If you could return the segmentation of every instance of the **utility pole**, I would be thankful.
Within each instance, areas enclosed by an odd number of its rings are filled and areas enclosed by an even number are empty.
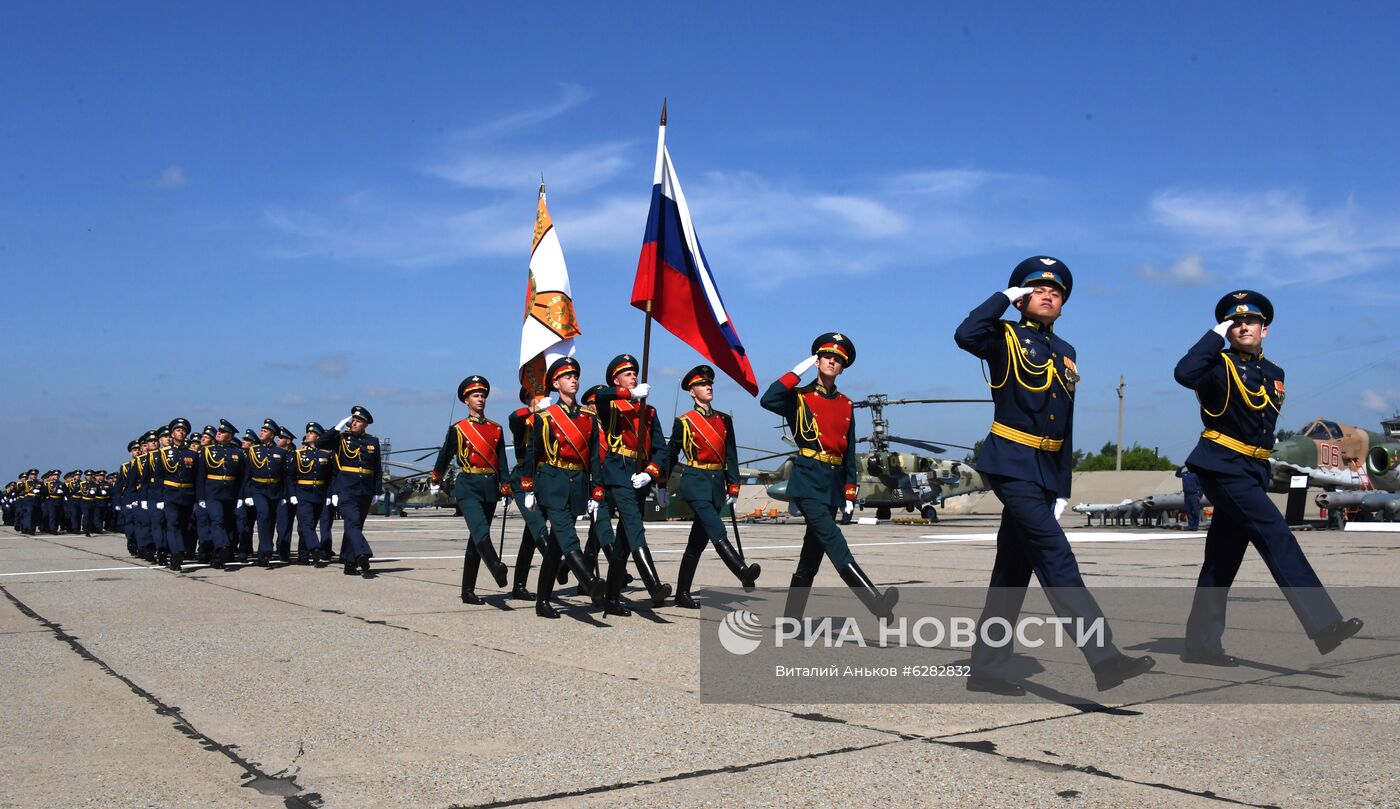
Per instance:
[[[1125,378],[1120,375],[1120,381],[1117,388],[1118,402],[1118,415],[1115,471],[1121,471],[1123,438],[1124,404]]]

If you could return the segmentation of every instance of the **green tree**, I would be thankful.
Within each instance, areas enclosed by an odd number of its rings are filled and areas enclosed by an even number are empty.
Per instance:
[[[1178,467],[1166,456],[1160,455],[1153,449],[1135,443],[1129,448],[1125,449],[1122,456],[1122,469],[1134,471],[1171,471]],[[1109,471],[1115,469],[1117,444],[1110,441],[1105,444],[1098,453],[1083,457],[1073,468],[1077,471]]]

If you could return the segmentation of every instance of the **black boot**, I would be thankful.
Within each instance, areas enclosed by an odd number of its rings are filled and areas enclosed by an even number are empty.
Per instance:
[[[581,591],[587,593],[594,605],[602,605],[606,596],[606,583],[587,571],[586,563],[580,551],[574,550],[569,552],[564,558],[565,563],[578,579]]]
[[[699,554],[693,555],[687,551],[682,557],[679,569],[676,587],[675,602],[677,607],[689,609],[699,609],[699,605],[691,596],[690,589],[699,560]]]
[[[484,602],[474,592],[476,580],[481,559],[477,551],[476,545],[469,540],[465,551],[462,575],[461,590],[461,599],[463,603],[479,605]]]
[[[761,571],[761,566],[757,563],[746,565],[725,536],[711,540],[717,553],[726,566],[739,580],[746,591],[752,590]]]
[[[344,575],[356,575],[358,572],[356,564],[353,558],[346,556],[344,559],[344,567],[343,571]]]
[[[171,555],[167,549],[162,548],[157,552],[156,563],[162,566],[167,566]]]
[[[623,617],[629,616],[632,612],[621,595],[626,568],[626,555],[620,553],[614,558],[610,558],[606,584],[606,598],[604,610],[604,616],[613,615]]]
[[[671,586],[662,582],[651,555],[649,548],[644,545],[633,552],[632,556],[643,582],[651,596],[654,608],[664,606],[666,600],[673,592]]]
[[[897,588],[889,587],[882,594],[855,561],[851,561],[848,565],[838,568],[841,578],[856,594],[871,613],[888,621],[893,619],[893,608],[899,597]]]
[[[361,576],[365,578],[370,578],[372,575],[370,571],[370,564],[368,555],[361,554],[355,557],[355,562],[359,568]]]
[[[560,565],[558,557],[551,553],[545,553],[541,562],[535,607],[536,616],[551,619],[557,619],[559,615],[558,611],[549,603],[553,591],[557,569]]]
[[[788,618],[800,621],[803,617],[813,581],[813,578],[805,578],[795,574],[791,578],[783,615]]]
[[[184,557],[182,552],[174,552],[169,555],[168,567],[171,571],[178,572],[183,572]]]
[[[527,582],[535,550],[534,538],[527,531],[522,537],[521,545],[518,551],[514,575],[514,585],[509,597],[515,600],[533,600],[533,595],[527,590]]]
[[[495,548],[488,542],[477,546],[477,553],[494,579],[499,588],[504,588],[507,584],[507,567],[498,556]]]

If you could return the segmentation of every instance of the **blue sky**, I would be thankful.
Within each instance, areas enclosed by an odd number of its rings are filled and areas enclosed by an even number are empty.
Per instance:
[[[641,352],[642,315],[627,304],[649,200],[659,102],[670,98],[669,146],[720,289],[764,386],[803,357],[816,333],[837,328],[854,337],[860,357],[841,382],[852,396],[982,396],[978,363],[952,344],[953,327],[1029,254],[1052,253],[1072,267],[1078,283],[1059,330],[1080,352],[1076,444],[1093,450],[1114,435],[1118,375],[1127,376],[1127,438],[1182,458],[1199,428],[1193,397],[1171,381],[1172,364],[1209,327],[1215,299],[1241,285],[1269,293],[1279,313],[1265,350],[1289,372],[1283,425],[1295,428],[1319,414],[1369,427],[1400,405],[1395,312],[1400,308],[1400,150],[1395,149],[1400,58],[1392,43],[1398,12],[1384,4],[909,4],[530,4],[508,9],[479,4],[247,4],[221,11],[169,5],[12,7],[0,32],[0,254],[5,299],[0,476],[33,467],[115,467],[129,438],[170,418],[333,422],[358,402],[376,413],[375,432],[401,448],[436,444],[454,413],[457,380],[481,372],[496,384],[495,418],[511,406],[536,188],[541,171],[573,281],[587,382],[618,352]],[[989,405],[892,410],[893,432],[968,445],[986,433]],[[678,374],[701,359],[660,330],[653,340],[654,400],[669,425]],[[720,405],[734,411],[743,445],[778,447],[774,421],[734,384],[719,386]]]

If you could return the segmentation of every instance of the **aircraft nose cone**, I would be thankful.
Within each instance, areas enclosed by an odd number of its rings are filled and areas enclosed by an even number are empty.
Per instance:
[[[787,486],[787,481],[779,481],[768,486],[766,490],[768,496],[773,499],[781,501],[787,501],[788,497],[786,492]]]

